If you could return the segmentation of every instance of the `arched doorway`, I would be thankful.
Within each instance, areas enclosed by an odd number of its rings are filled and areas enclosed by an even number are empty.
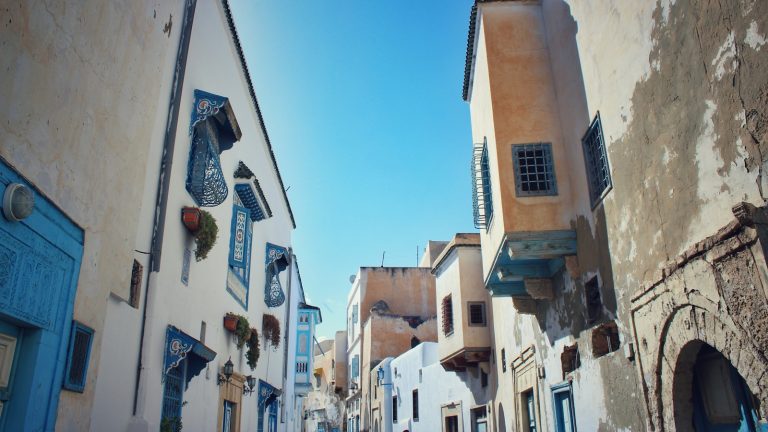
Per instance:
[[[497,431],[500,432],[506,432],[506,427],[504,410],[502,405],[503,404],[499,403],[498,410],[498,416],[497,427],[498,425]]]
[[[744,379],[726,357],[716,349],[700,341],[691,341],[681,350],[675,369],[673,387],[675,431],[754,432],[758,431],[757,426],[759,402],[748,387]]]

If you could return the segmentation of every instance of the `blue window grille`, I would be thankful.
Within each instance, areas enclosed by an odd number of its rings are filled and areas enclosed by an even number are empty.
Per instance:
[[[228,194],[228,189],[220,163],[219,156],[220,151],[218,131],[213,120],[202,122],[195,126],[193,133],[186,184],[186,188],[197,204],[203,207],[212,207],[221,204],[226,198]]]
[[[181,414],[183,398],[183,394],[185,389],[184,371],[187,361],[182,359],[179,365],[171,368],[166,372],[164,383],[164,391],[162,405],[162,410],[161,414],[163,419],[173,420],[181,418]]]
[[[552,397],[554,408],[555,432],[576,432],[575,421],[575,413],[573,405],[573,400],[570,382],[566,382],[552,387]]]
[[[63,387],[68,390],[82,393],[85,387],[91,347],[94,330],[78,322],[73,321],[72,326]]]
[[[601,122],[599,111],[582,139],[582,143],[585,159],[590,197],[591,203],[593,208],[598,204],[611,189],[612,183],[603,132]]]
[[[249,288],[251,251],[252,239],[252,227],[251,212],[249,209],[238,204],[237,199],[233,206],[233,211],[231,223],[231,227],[229,261],[229,269],[243,287],[234,287],[228,282],[228,291],[247,309]]]
[[[256,194],[250,184],[240,183],[235,185],[235,190],[243,206],[250,210],[250,217],[253,222],[265,219],[265,213]]]
[[[487,146],[487,139],[481,144],[476,144],[473,149],[473,154],[471,166],[472,172],[473,211],[475,228],[487,228],[492,217],[493,211],[489,164]]]
[[[517,196],[538,196],[557,195],[557,190],[552,153],[551,144],[547,143],[536,143],[532,144],[512,145],[515,179],[515,183]]]

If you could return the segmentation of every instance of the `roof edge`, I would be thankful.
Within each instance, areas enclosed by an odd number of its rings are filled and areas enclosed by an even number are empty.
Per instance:
[[[262,113],[256,96],[247,64],[230,8],[228,0],[220,0],[224,9],[232,39],[234,43],[241,63],[241,67],[245,76],[249,92],[257,114],[258,119],[268,147],[270,155],[281,189],[289,214],[294,229],[296,228],[296,224],[294,216],[285,188],[284,184],[276,159],[270,139],[266,129]]]

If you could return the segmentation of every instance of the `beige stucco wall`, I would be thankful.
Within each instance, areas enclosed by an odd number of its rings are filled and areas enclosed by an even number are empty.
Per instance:
[[[360,323],[364,323],[369,317],[371,307],[377,302],[381,300],[385,301],[392,312],[401,315],[426,316],[435,316],[435,290],[434,279],[429,268],[401,267],[363,267],[360,271],[365,274],[365,282],[361,292],[360,309]]]
[[[99,353],[108,297],[111,292],[127,299],[138,213],[144,185],[144,175],[148,162],[148,150],[159,109],[165,109],[158,95],[161,86],[172,78],[168,60],[175,57],[182,3],[145,1],[123,2],[84,1],[46,2],[33,0],[21,2],[2,1],[4,20],[0,32],[0,66],[4,72],[0,78],[0,92],[6,102],[0,108],[0,155],[44,193],[85,231],[84,252],[73,317],[96,330],[91,353]],[[56,430],[88,430],[95,379],[99,372],[100,358],[92,354],[84,394],[61,391]]]

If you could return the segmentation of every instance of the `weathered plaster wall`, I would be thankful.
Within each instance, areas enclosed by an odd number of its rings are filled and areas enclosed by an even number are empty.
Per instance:
[[[400,267],[364,267],[359,270],[366,274],[365,283],[361,294],[359,319],[362,324],[367,320],[375,303],[382,300],[386,302],[391,312],[396,314],[428,317],[435,315],[435,283],[430,268]]]
[[[328,432],[334,427],[341,429],[345,423],[344,408],[345,403],[342,396],[336,393],[333,381],[333,368],[336,350],[335,341],[322,341],[321,344],[329,343],[324,353],[314,356],[314,378],[312,384],[313,388],[306,397],[303,406],[304,430],[313,431],[318,430],[318,425],[323,425]]]
[[[110,291],[127,300],[136,228],[150,146],[156,125],[157,111],[164,109],[165,100],[157,96],[171,79],[170,67],[178,42],[177,24],[183,2],[140,1],[125,3],[90,1],[83,2],[1,1],[0,10],[3,18],[0,27],[0,93],[7,102],[0,107],[0,155],[25,176],[85,230],[85,246],[73,318],[96,329],[85,393],[61,392],[56,430],[88,430],[95,383],[101,364],[99,356],[108,299]]]

